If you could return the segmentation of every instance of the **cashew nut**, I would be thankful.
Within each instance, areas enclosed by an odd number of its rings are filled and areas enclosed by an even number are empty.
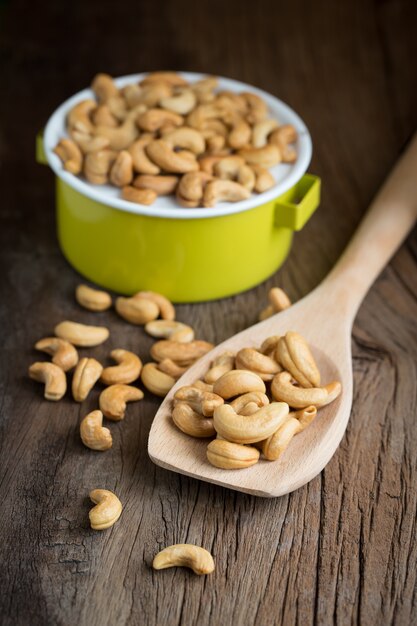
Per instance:
[[[156,361],[161,361],[167,358],[171,359],[180,365],[188,365],[208,352],[214,347],[211,343],[205,341],[197,340],[187,343],[181,343],[176,341],[166,340],[161,340],[153,344],[150,351],[152,358]]]
[[[122,384],[116,384],[108,387],[102,391],[99,397],[99,407],[105,417],[114,421],[120,421],[125,417],[126,403],[129,402],[141,400],[144,396],[143,392],[138,388],[133,386]]]
[[[75,175],[79,174],[82,170],[83,158],[82,152],[76,143],[70,139],[64,139],[61,139],[53,151],[57,154],[63,163],[64,169]]]
[[[191,88],[196,92],[197,96],[204,94],[210,93],[214,91],[218,85],[218,78],[214,76],[207,76],[207,77],[199,80],[192,84]]]
[[[274,378],[271,385],[271,392],[274,400],[286,402],[293,408],[304,408],[313,405],[317,407],[325,406],[334,400],[340,393],[342,388],[340,382],[335,381],[323,387],[311,388],[303,388],[295,386],[291,382],[292,377],[290,373],[284,371],[277,374]]]
[[[47,337],[38,341],[35,345],[35,349],[46,353],[52,356],[52,363],[56,365],[66,372],[75,367],[78,361],[78,353],[74,346],[66,340],[55,337]]]
[[[288,344],[285,337],[281,337],[278,342],[275,357],[279,362],[284,370],[287,370],[296,381],[303,387],[307,388],[318,387],[320,384],[320,375],[316,367],[315,369],[315,373],[317,377],[318,383],[313,385],[304,373],[304,368],[298,368],[291,356],[288,348]],[[307,355],[311,360],[311,366],[315,366],[313,358],[306,344],[305,345]],[[308,369],[309,365],[307,361],[306,368]]]
[[[259,148],[243,148],[238,151],[238,155],[242,157],[248,165],[259,165],[266,168],[270,168],[280,163],[281,159],[280,151],[276,145],[268,144],[266,146]]]
[[[86,154],[91,152],[95,152],[100,150],[105,149],[109,146],[109,141],[107,138],[98,136],[94,137],[90,135],[74,130],[71,134],[74,140],[81,149],[82,153]]]
[[[129,117],[127,117],[123,124],[115,128],[104,126],[96,126],[94,129],[93,134],[98,136],[105,137],[109,140],[109,145],[112,150],[126,150],[135,140],[139,133],[134,120]]]
[[[252,143],[253,147],[258,148],[262,147],[266,145],[268,141],[268,137],[273,130],[277,128],[278,124],[276,120],[272,119],[268,119],[255,124],[252,130]]]
[[[153,337],[169,339],[183,343],[186,343],[194,340],[194,330],[189,326],[178,321],[164,320],[155,320],[147,323],[145,326],[145,331]]]
[[[261,321],[270,317],[274,314],[282,311],[291,306],[291,302],[288,296],[282,289],[275,287],[276,288],[271,288],[268,294],[268,298],[270,302],[269,306],[262,310],[259,316],[259,320]]]
[[[305,339],[299,334],[293,331],[288,331],[285,336],[280,339],[277,346],[276,357],[282,364],[284,368],[288,370],[299,384],[305,387],[320,387],[320,373],[313,356]]]
[[[154,140],[145,147],[146,153],[151,160],[163,170],[170,173],[184,173],[199,170],[199,165],[195,158],[192,159],[187,157],[183,154],[176,153],[170,144],[163,140]]]
[[[220,151],[224,148],[226,142],[225,137],[219,134],[214,134],[210,132],[209,136],[205,136],[205,133],[203,132],[203,136],[206,140],[206,149],[208,153],[216,153]]]
[[[91,528],[95,530],[103,530],[112,526],[120,517],[122,510],[122,505],[118,497],[110,491],[102,489],[96,489],[90,492],[89,497],[96,506],[91,509],[89,513]]]
[[[138,116],[136,121],[139,128],[145,131],[152,132],[158,131],[163,126],[168,123],[176,126],[180,126],[183,124],[184,120],[182,116],[167,110],[154,108],[146,111]]]
[[[212,418],[207,417],[203,417],[192,408],[191,406],[184,402],[178,402],[175,406],[172,413],[172,418],[176,426],[184,433],[197,438],[213,437],[216,433],[214,427]]]
[[[255,124],[264,120],[267,114],[267,106],[265,101],[259,96],[253,93],[249,92],[245,92],[240,95],[246,100],[246,103],[249,111],[246,115],[247,121],[251,124]]]
[[[212,180],[212,176],[203,171],[186,173],[182,176],[177,189],[177,197],[180,203],[188,205],[190,203],[197,205],[203,199],[204,189],[208,181]]]
[[[157,194],[154,190],[150,189],[146,189],[138,188],[131,186],[126,186],[122,188],[122,197],[124,200],[144,205],[150,205],[154,203],[157,198]]]
[[[182,367],[177,364],[171,359],[163,359],[158,365],[158,369],[176,379],[180,378],[185,372],[189,367]]]
[[[174,400],[187,403],[191,408],[199,414],[205,417],[211,417],[213,414],[216,408],[224,403],[223,398],[216,394],[193,386],[184,386],[177,390],[174,396]]]
[[[197,100],[195,93],[191,89],[187,88],[181,90],[176,94],[170,97],[162,98],[159,103],[162,108],[178,114],[184,115],[189,113],[193,109],[196,104]]]
[[[105,327],[101,327],[82,324],[70,321],[64,321],[55,326],[54,332],[56,336],[67,341],[76,346],[85,347],[91,347],[99,345],[106,341],[110,335],[109,330]]]
[[[207,183],[204,191],[203,202],[204,207],[213,207],[219,202],[227,201],[228,202],[237,202],[250,198],[250,191],[242,185],[236,182],[227,180],[215,180]]]
[[[144,299],[150,300],[158,306],[160,315],[163,320],[175,320],[175,309],[172,303],[163,295],[156,292],[150,291],[140,291],[133,296],[133,298]]]
[[[179,566],[191,568],[196,574],[201,575],[213,573],[215,567],[213,559],[210,553],[206,550],[198,546],[190,544],[177,544],[168,547],[158,553],[155,557],[152,565],[154,569],[159,570]]]
[[[228,135],[227,139],[228,145],[232,148],[237,150],[249,144],[251,135],[251,128],[247,122],[243,119],[239,117],[233,125],[231,130]]]
[[[207,121],[222,117],[223,109],[214,103],[209,103],[207,104],[201,104],[197,106],[194,110],[189,113],[186,119],[186,125],[202,130]]]
[[[244,186],[250,191],[254,188],[255,182],[255,175],[251,168],[245,164],[242,158],[237,156],[229,156],[222,159],[215,163],[213,169],[215,175],[224,180],[234,180]]]
[[[90,114],[98,107],[95,101],[91,99],[87,99],[80,102],[73,107],[69,113],[67,119],[68,131],[77,130],[86,134],[90,134],[93,132],[94,126],[90,118]]]
[[[272,380],[273,375],[282,370],[281,367],[275,360],[268,356],[263,354],[259,351],[252,348],[243,348],[236,354],[236,368],[241,369],[245,369],[256,372],[263,380]],[[272,375],[271,378],[268,376]]]
[[[99,379],[103,370],[102,366],[96,359],[85,357],[80,360],[75,369],[72,381],[72,392],[74,400],[78,402],[83,402],[87,397],[91,390]]]
[[[287,419],[278,429],[278,430],[265,440],[261,442],[261,449],[266,459],[273,461],[277,460],[289,444],[292,438],[307,427],[315,417],[317,413],[317,408],[313,405],[306,408],[295,412],[288,413]]]
[[[112,447],[112,436],[110,430],[102,425],[103,419],[103,414],[100,410],[96,410],[89,413],[82,421],[80,425],[80,434],[83,444],[87,447],[94,450],[103,451]]]
[[[53,401],[59,401],[65,394],[67,386],[65,373],[59,366],[53,363],[45,362],[34,362],[29,368],[29,377],[35,381],[45,383],[44,394],[45,399]]]
[[[133,184],[134,188],[153,190],[158,196],[165,195],[169,195],[175,192],[179,180],[178,176],[170,175],[151,175],[141,174],[134,179]]]
[[[84,167],[84,174],[89,182],[93,184],[106,184],[108,181],[108,175],[111,167],[117,157],[117,152],[112,150],[105,149],[95,152],[88,153],[85,158]]]
[[[205,375],[204,379],[206,383],[212,384],[216,382],[222,375],[229,371],[233,370],[235,365],[235,354],[229,351],[226,351],[215,358],[212,363],[210,368]]]
[[[261,378],[252,371],[236,369],[225,373],[214,383],[213,391],[225,399],[232,398],[250,392],[260,392],[265,393],[266,390],[265,385]]]
[[[142,363],[139,357],[132,352],[122,349],[115,349],[110,353],[111,357],[119,364],[116,366],[108,367],[103,370],[100,379],[105,385],[124,384],[128,384],[138,379],[142,368]]]
[[[124,187],[130,184],[133,178],[133,163],[131,154],[126,150],[121,150],[118,155],[112,166],[110,173],[110,182],[114,185],[118,187]]]
[[[297,132],[293,125],[281,125],[278,129],[272,132],[269,138],[269,143],[276,145],[279,149],[281,154],[281,158],[284,163],[291,163],[295,161],[297,157],[296,149],[290,145],[296,141],[297,137]]]
[[[125,297],[118,297],[115,303],[115,307],[118,314],[124,319],[132,324],[143,325],[152,320],[156,319],[159,314],[159,308],[156,303],[146,298],[132,297],[129,298]],[[151,190],[143,190],[147,192]]]
[[[112,304],[111,296],[107,292],[95,289],[83,284],[79,284],[76,289],[75,296],[78,303],[85,308],[92,311],[104,311],[110,308]]]
[[[200,154],[204,152],[205,148],[205,141],[203,135],[197,130],[193,128],[183,126],[164,133],[163,132],[162,139],[176,148],[184,148],[196,154]]]
[[[145,387],[151,392],[160,397],[165,397],[171,388],[175,385],[176,379],[170,375],[160,370],[157,363],[148,363],[144,365],[141,374],[141,380]]]
[[[154,107],[158,105],[162,98],[170,97],[172,93],[172,86],[164,82],[156,82],[140,87],[137,85],[130,85],[124,88],[123,94],[129,106],[132,107],[138,104],[143,104],[149,107]],[[131,88],[135,86],[135,89],[129,89],[127,92],[127,87]]]
[[[143,174],[158,175],[160,172],[160,168],[151,161],[146,154],[145,147],[154,140],[153,136],[150,134],[144,134],[128,148],[128,150],[132,157],[133,167],[138,173]]]
[[[166,83],[171,86],[175,87],[179,86],[188,86],[188,81],[175,72],[167,71],[156,71],[151,73],[150,73],[142,80],[140,84],[141,86],[148,85],[156,83]]]
[[[230,401],[230,406],[234,409],[236,413],[243,415],[247,415],[249,413],[244,412],[248,405],[254,404],[256,406],[256,410],[260,408],[269,404],[269,399],[267,395],[261,392],[249,392],[237,397],[231,403]],[[251,414],[256,411],[249,410]]]
[[[275,180],[273,176],[269,171],[269,170],[259,165],[253,164],[252,163],[251,167],[256,177],[254,189],[257,193],[262,193],[272,188],[275,184]]]
[[[272,403],[262,407],[255,413],[249,416],[244,416],[237,413],[230,405],[226,404],[220,406],[215,409],[213,417],[214,425],[217,432],[226,440],[234,443],[249,444],[264,440],[275,432],[286,419],[289,411],[288,403],[283,402],[272,402]]]
[[[111,112],[107,104],[101,104],[93,111],[92,115],[92,119],[95,125],[100,126],[117,127],[119,124],[116,118]]]
[[[107,101],[111,97],[119,95],[118,89],[110,75],[103,73],[98,73],[94,78],[91,85],[91,89],[93,90],[99,102],[103,102]]]
[[[214,466],[223,469],[243,469],[256,464],[259,460],[260,452],[254,447],[234,443],[221,439],[215,439],[207,446],[207,460]]]
[[[274,357],[276,348],[279,340],[280,339],[280,335],[274,335],[276,336],[271,336],[266,339],[262,344],[260,348],[260,352],[272,358]]]

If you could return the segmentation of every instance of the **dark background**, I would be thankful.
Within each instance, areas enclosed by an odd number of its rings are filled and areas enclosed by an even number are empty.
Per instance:
[[[158,401],[149,397],[131,408],[125,421],[113,428],[114,448],[100,456],[82,447],[78,433],[78,420],[96,405],[95,391],[81,409],[68,399],[53,407],[43,401],[40,387],[27,379],[27,366],[37,358],[31,346],[60,320],[74,316],[92,322],[73,302],[73,289],[81,279],[62,258],[55,237],[53,175],[35,162],[35,137],[55,108],[66,98],[88,85],[97,71],[118,75],[156,69],[181,69],[223,75],[251,83],[283,99],[302,116],[313,136],[314,153],[310,171],[323,179],[322,207],[295,240],[290,258],[276,275],[252,291],[220,302],[178,307],[178,318],[194,326],[199,337],[216,343],[255,322],[271,285],[283,286],[294,301],[309,292],[327,273],[347,243],[371,199],[415,128],[417,115],[416,61],[417,57],[416,4],[411,0],[325,2],[233,2],[180,0],[176,2],[4,2],[0,4],[0,158],[1,162],[0,243],[0,328],[2,334],[0,356],[0,552],[1,622],[5,624],[258,624],[412,624],[416,618],[416,480],[417,476],[416,389],[416,236],[410,236],[370,292],[358,314],[353,335],[355,394],[351,422],[340,448],[322,474],[297,492],[276,500],[260,500],[172,474],[152,465],[146,454],[147,435]],[[218,567],[210,578],[198,578],[184,569],[153,573],[148,565],[161,546],[188,541],[204,545],[213,551]],[[110,530],[99,534],[89,530],[87,493],[99,484],[117,492],[125,506],[121,521]],[[151,341],[108,312],[100,320],[111,325],[115,344],[134,349],[146,360]]]

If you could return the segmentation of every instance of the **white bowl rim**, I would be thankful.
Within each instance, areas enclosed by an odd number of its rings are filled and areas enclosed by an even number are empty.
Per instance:
[[[84,99],[95,97],[90,87],[79,92],[68,99],[58,107],[48,120],[44,132],[44,149],[49,166],[61,180],[78,192],[92,200],[119,210],[135,214],[158,218],[185,219],[203,219],[230,215],[255,208],[279,197],[296,184],[302,177],[308,168],[312,154],[312,143],[310,134],[302,119],[287,105],[279,99],[264,91],[246,83],[219,76],[219,88],[234,91],[251,91],[260,96],[267,102],[269,109],[280,111],[279,116],[284,123],[292,123],[298,132],[297,149],[298,157],[294,164],[277,166],[289,168],[285,178],[265,193],[253,195],[247,200],[235,203],[221,203],[211,208],[202,208],[164,207],[158,206],[158,198],[152,206],[145,206],[107,195],[105,187],[92,185],[83,179],[64,170],[61,160],[53,151],[58,139],[63,136],[62,128],[65,128],[65,119],[68,112],[76,103]],[[139,81],[146,76],[147,72],[128,75],[114,79],[118,87],[122,87],[130,83]],[[189,81],[195,81],[208,76],[204,74],[189,72],[177,72]]]

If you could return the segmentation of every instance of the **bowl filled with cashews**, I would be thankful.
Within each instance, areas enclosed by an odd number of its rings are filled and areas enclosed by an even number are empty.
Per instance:
[[[45,128],[39,160],[49,164],[56,176],[56,198],[58,237],[64,256],[84,276],[104,287],[128,295],[144,288],[162,292],[176,302],[204,301],[232,295],[253,287],[275,272],[288,255],[294,232],[302,228],[319,204],[320,179],[306,172],[312,155],[311,137],[301,118],[279,99],[259,89],[234,80],[192,73],[152,72],[113,79],[108,74],[97,74],[90,86],[66,101],[53,113]]]

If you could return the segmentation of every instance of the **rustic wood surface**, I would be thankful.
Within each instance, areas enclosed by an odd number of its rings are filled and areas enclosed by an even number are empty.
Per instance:
[[[17,0],[0,4],[2,95],[0,99],[1,136],[0,321],[2,348],[0,352],[0,539],[0,619],[2,624],[58,625],[182,625],[405,624],[416,623],[416,542],[417,466],[416,395],[417,241],[413,233],[375,284],[358,313],[353,335],[354,373],[354,403],[350,424],[339,449],[323,473],[300,490],[275,500],[259,499],[176,475],[153,465],[146,454],[147,435],[159,401],[150,397],[130,407],[125,421],[111,426],[115,445],[103,455],[84,448],[77,433],[80,418],[96,406],[98,390],[80,407],[67,398],[55,406],[43,400],[41,386],[27,379],[27,366],[39,357],[30,347],[64,317],[112,324],[111,342],[93,350],[103,361],[111,346],[134,349],[146,360],[152,340],[109,312],[96,315],[79,309],[72,294],[80,278],[64,260],[55,241],[53,174],[34,163],[34,138],[56,105],[87,84],[97,70],[119,75],[163,67],[222,74],[254,84],[284,99],[302,115],[314,138],[314,155],[310,170],[324,179],[321,210],[295,239],[292,252],[284,267],[267,282],[244,294],[215,303],[178,306],[178,318],[194,326],[199,337],[216,343],[254,323],[271,285],[282,285],[294,301],[309,292],[329,271],[354,230],[368,204],[415,127],[417,111],[415,5],[411,0],[379,2],[261,2],[246,4],[180,0],[174,3],[136,2],[30,3]],[[183,569],[154,572],[149,565],[159,548],[178,542],[195,542],[211,550],[217,563],[214,575],[200,578]],[[93,532],[88,524],[88,490],[98,487],[113,489],[125,505],[121,520],[110,531]]]

